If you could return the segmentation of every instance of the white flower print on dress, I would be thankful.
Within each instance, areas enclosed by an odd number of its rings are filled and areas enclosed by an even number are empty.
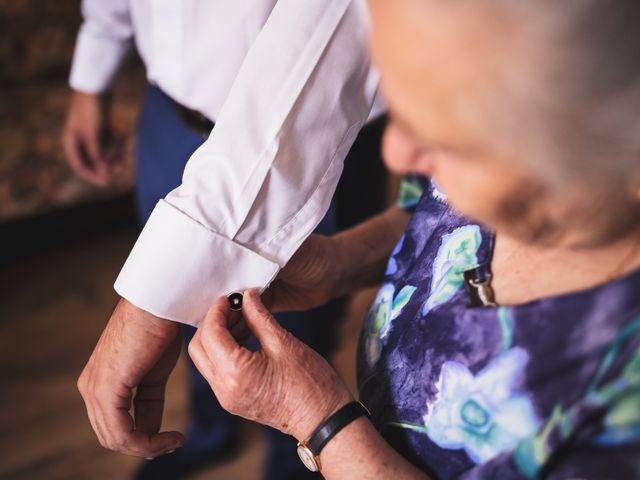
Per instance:
[[[514,347],[493,360],[474,377],[467,367],[456,361],[448,361],[443,364],[438,381],[438,395],[435,401],[428,406],[428,412],[424,417],[428,437],[441,448],[457,450],[462,448],[476,464],[484,463],[501,453],[515,448],[518,441],[536,432],[540,423],[529,398],[518,390],[523,377],[528,358],[526,351],[518,347]]]

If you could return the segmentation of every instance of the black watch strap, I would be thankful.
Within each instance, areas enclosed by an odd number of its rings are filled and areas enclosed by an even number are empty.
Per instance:
[[[307,448],[316,456],[318,456],[326,444],[341,430],[353,421],[361,416],[370,417],[369,411],[360,402],[354,401],[344,406],[323,422],[318,427],[311,435],[306,444]]]

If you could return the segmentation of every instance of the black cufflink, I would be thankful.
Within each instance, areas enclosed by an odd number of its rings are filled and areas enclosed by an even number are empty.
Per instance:
[[[242,308],[243,294],[239,292],[232,292],[234,293],[230,293],[227,297],[230,307],[232,311],[240,311]]]

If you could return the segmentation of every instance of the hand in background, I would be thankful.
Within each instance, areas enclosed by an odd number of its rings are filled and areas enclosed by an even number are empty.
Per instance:
[[[256,290],[249,290],[244,293],[242,312],[232,312],[226,298],[219,299],[209,311],[189,345],[189,353],[197,368],[207,380],[223,408],[236,415],[273,427],[304,441],[324,419],[352,400],[351,394],[333,368],[319,355],[280,326],[262,303]],[[261,350],[253,352],[243,347],[238,341],[244,334],[242,324],[247,326],[260,342]]]
[[[115,134],[109,122],[109,99],[104,95],[95,95],[78,92],[72,92],[70,103],[62,136],[62,144],[66,160],[77,175],[93,185],[104,187],[109,185],[116,170],[122,166],[124,159],[124,138]]]
[[[174,322],[160,319],[136,307],[122,299],[116,307],[89,360],[78,380],[78,388],[85,402],[90,422],[102,446],[121,453],[147,458],[170,452],[183,444],[184,438],[180,432],[159,432],[163,413],[165,388],[169,375],[175,366],[181,349],[181,338],[178,325]],[[135,420],[129,412],[133,404]],[[136,389],[135,398],[132,392]]]

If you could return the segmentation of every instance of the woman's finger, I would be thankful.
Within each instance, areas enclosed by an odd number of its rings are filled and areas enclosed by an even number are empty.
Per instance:
[[[197,333],[207,355],[213,364],[224,368],[228,363],[229,359],[233,358],[241,347],[233,337],[229,329],[233,313],[230,308],[226,297],[220,297],[210,309],[200,325]]]
[[[227,327],[232,333],[241,325],[246,324],[242,315],[242,311],[237,311],[231,310],[227,316]]]
[[[286,332],[277,322],[271,314],[262,303],[259,293],[253,289],[244,291],[243,310],[243,314],[246,322],[250,330],[257,338],[264,350],[274,351],[278,351]]]
[[[229,324],[234,322],[234,329],[240,328],[238,319],[237,312],[232,312],[225,297],[220,297],[209,310],[191,341],[188,347],[189,354],[195,366],[207,380],[215,391],[218,384],[218,378],[227,378],[235,368],[235,361],[241,352],[250,353],[237,342],[229,328]]]
[[[251,332],[248,327],[245,321],[243,320],[238,322],[230,328],[230,331],[235,340],[240,344],[244,344]]]
[[[202,330],[198,328],[198,330],[188,345],[188,352],[191,359],[196,368],[203,376],[215,391],[216,380],[215,375],[215,371],[212,366],[209,358],[202,344],[201,338],[202,336]]]

